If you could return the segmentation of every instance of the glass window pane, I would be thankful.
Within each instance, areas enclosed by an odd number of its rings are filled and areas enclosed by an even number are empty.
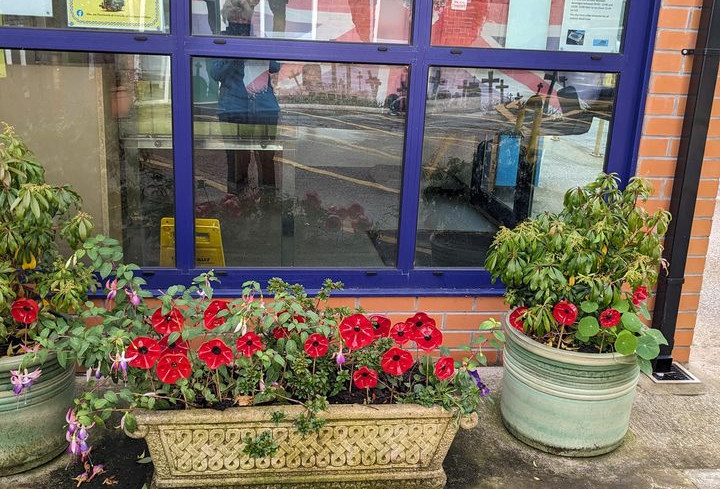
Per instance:
[[[194,58],[194,153],[196,224],[198,244],[206,243],[206,249],[197,248],[197,266],[391,267],[395,265],[405,127],[408,68],[401,66],[263,60]],[[224,253],[216,253],[221,242]]]
[[[96,232],[114,237],[123,243],[126,260],[145,266],[172,265],[174,253],[172,228],[161,235],[161,219],[174,216],[173,175],[173,156],[171,145],[170,58],[166,56],[5,50],[5,76],[0,75],[0,119],[12,125],[45,167],[49,183],[72,185],[84,198],[84,209],[93,216]],[[162,242],[165,246],[163,259],[160,251]]]
[[[218,35],[305,40],[370,43],[408,43],[410,39],[412,7],[412,0],[190,0],[192,5],[192,33],[198,35]]]
[[[416,256],[416,266],[449,267],[481,267],[494,234],[501,225],[511,227],[530,216],[561,210],[564,192],[569,188],[590,182],[602,171],[615,98],[616,74],[465,68],[431,67],[428,87]]]
[[[120,30],[138,32],[153,32],[166,33],[170,31],[169,0],[4,0],[0,0],[0,27],[114,30]]]
[[[442,46],[464,46],[468,47],[574,51],[620,53],[623,32],[626,0],[433,0],[432,35],[432,44]]]

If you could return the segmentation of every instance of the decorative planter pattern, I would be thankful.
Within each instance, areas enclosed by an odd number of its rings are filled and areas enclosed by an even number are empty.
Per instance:
[[[37,362],[29,362],[22,367],[32,371],[39,367],[43,373],[27,392],[18,397],[13,394],[10,379],[10,370],[17,370],[26,356],[22,355],[0,359],[0,476],[16,474],[44,464],[64,451],[67,446],[65,438],[65,416],[68,409],[73,405],[74,389],[74,368],[61,368],[53,355],[42,365]]]
[[[458,429],[458,424],[451,413],[441,408],[426,408],[415,405],[334,405],[320,415],[328,422],[317,434],[301,435],[293,426],[291,422],[306,410],[300,406],[273,406],[234,408],[226,410],[143,411],[136,415],[138,429],[128,436],[146,439],[155,469],[153,488],[207,488],[250,487],[266,489],[277,488],[340,488],[368,489],[443,488],[446,480],[442,464]],[[252,458],[243,453],[244,438],[253,438],[269,430],[279,447],[274,457]],[[461,427],[470,428],[477,424],[477,415],[460,420]],[[286,418],[277,425],[270,420],[274,411],[286,412]]]
[[[516,437],[527,444],[544,451],[565,456],[584,457],[598,455],[612,451],[620,445],[627,431],[639,373],[636,357],[616,354],[598,354],[571,352],[548,347],[529,338],[510,326],[505,320],[506,342],[504,352],[504,368],[501,407],[503,421],[508,430]]]

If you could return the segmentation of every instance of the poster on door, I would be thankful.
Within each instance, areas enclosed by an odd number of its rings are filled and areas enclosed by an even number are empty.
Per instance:
[[[560,50],[571,51],[600,52],[619,52],[623,23],[625,0],[565,0],[563,19],[560,35]]]
[[[79,28],[106,29],[117,29],[137,31],[164,31],[163,9],[162,0],[67,0],[68,22],[68,27]]]
[[[52,0],[37,0],[21,2],[16,0],[0,0],[0,15],[26,16],[43,17],[52,17],[53,15]]]

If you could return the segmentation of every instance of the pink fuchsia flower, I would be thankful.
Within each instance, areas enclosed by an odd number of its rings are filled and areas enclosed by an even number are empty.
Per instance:
[[[135,359],[137,355],[127,356],[127,351],[119,352],[121,351],[117,350],[115,356],[110,356],[111,364],[111,371],[114,373],[122,373],[123,379],[127,381],[127,369],[129,362]]]
[[[16,370],[10,370],[11,377],[10,381],[13,387],[12,389],[14,394],[18,396],[29,389],[40,376],[42,372],[42,369],[37,369],[30,373],[29,374],[27,368],[23,372]]]
[[[86,427],[81,425],[77,420],[75,413],[70,408],[66,415],[66,419],[68,426],[66,433],[66,439],[69,444],[68,450],[71,454],[75,455],[87,453],[90,451],[90,447],[88,443],[89,434],[88,430],[94,426],[94,423]]]
[[[118,291],[117,289],[117,285],[118,283],[117,279],[112,280],[114,281],[107,280],[105,284],[106,289],[108,289],[108,291],[106,299],[106,304],[115,299],[116,296]]]
[[[340,349],[335,356],[336,356],[336,364],[341,367],[346,362],[346,358],[344,354],[342,348],[342,344],[340,348]]]
[[[141,298],[139,296],[137,292],[131,289],[125,289],[126,294],[129,298],[129,302],[135,307],[139,306],[141,302]]]

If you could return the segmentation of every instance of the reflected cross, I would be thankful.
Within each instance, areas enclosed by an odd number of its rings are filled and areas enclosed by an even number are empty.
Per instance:
[[[493,85],[501,80],[498,78],[494,78],[494,71],[489,69],[488,74],[488,78],[482,78],[480,83],[487,84],[489,88],[488,93],[488,102],[492,102],[493,89]]]
[[[500,90],[500,95],[501,103],[505,103],[505,89],[509,88],[509,85],[504,84],[504,79],[500,79],[500,84],[495,87]]]

